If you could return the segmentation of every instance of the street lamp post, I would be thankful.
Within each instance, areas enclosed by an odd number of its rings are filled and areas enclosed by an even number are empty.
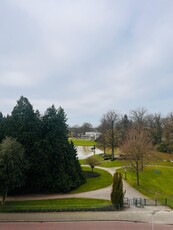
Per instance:
[[[96,150],[95,144],[91,149],[95,156],[95,148]]]
[[[126,180],[127,179],[126,175],[127,169],[126,171],[126,166],[124,166],[124,175],[125,175],[124,179]]]

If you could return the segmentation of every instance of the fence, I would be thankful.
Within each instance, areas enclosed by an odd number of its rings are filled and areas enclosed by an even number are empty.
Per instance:
[[[139,207],[150,206],[154,206],[161,205],[165,206],[169,203],[168,202],[167,198],[161,200],[160,198],[160,200],[154,199],[156,200],[141,198],[134,198],[132,199],[124,198],[124,206],[126,207],[135,206]]]

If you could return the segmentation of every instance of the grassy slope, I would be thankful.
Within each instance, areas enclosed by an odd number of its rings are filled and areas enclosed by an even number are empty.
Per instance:
[[[109,173],[107,171],[95,168],[94,167],[94,172],[97,172],[101,174],[101,176],[94,178],[87,178],[87,182],[71,192],[73,195],[73,193],[77,193],[89,191],[100,189],[108,186],[112,184],[112,175]],[[83,170],[85,171],[89,171],[92,169],[89,167],[83,167]]]
[[[168,198],[168,205],[173,208],[173,182],[172,178],[173,172],[173,162],[163,162],[163,159],[166,159],[162,153],[162,161],[155,162],[160,166],[149,166],[143,171],[145,172],[140,173],[140,178],[141,186],[136,186],[136,177],[134,172],[127,171],[127,182],[135,188],[144,194],[154,199],[163,199]],[[58,199],[56,200],[29,201],[13,202],[8,202],[3,211],[37,210],[38,209],[48,210],[57,209],[65,209],[70,207],[73,208],[79,208],[80,205],[84,207],[87,203],[87,207],[91,207],[104,202],[100,200],[88,199]],[[110,174],[103,170],[98,169],[94,169],[95,172],[100,172],[101,176],[96,178],[92,178],[87,179],[87,183],[81,186],[77,189],[70,193],[76,193],[94,190],[108,186],[112,183],[112,177]],[[113,161],[104,161],[98,166],[107,167],[117,167],[127,165],[127,162],[123,160],[117,160]],[[111,201],[103,201],[105,202],[109,202],[104,205],[109,205]],[[92,169],[84,167],[84,170],[90,170]],[[167,156],[167,160],[170,159],[170,155]],[[162,167],[164,166],[170,166],[168,167]],[[123,169],[122,171],[123,175],[124,173]],[[0,206],[0,212],[2,209]]]
[[[77,199],[71,198],[73,199],[67,198],[69,199],[56,199],[52,200],[24,201],[11,202],[7,202],[4,208],[3,209],[0,205],[0,212],[32,211],[40,210],[38,211],[53,210],[68,209],[70,208],[74,209],[79,208],[93,208],[106,206],[112,204],[108,201],[98,199],[87,199],[75,198]],[[111,185],[112,181],[112,175],[104,170],[98,169],[94,169],[94,172],[98,172],[101,176],[94,178],[88,178],[86,183],[82,185],[78,188],[72,191],[71,193],[76,193],[90,191],[102,188]],[[83,167],[84,172],[85,171],[89,171],[92,169],[89,167]]]
[[[109,201],[97,199],[73,198],[69,198],[67,199],[63,199],[43,200],[27,201],[7,202],[6,205],[2,208],[0,205],[0,212],[11,212],[30,211],[47,211],[72,209],[92,208],[102,207],[110,205],[112,203]]]
[[[145,195],[153,199],[157,199],[162,201],[164,201],[166,197],[168,200],[168,205],[173,208],[173,182],[172,178],[173,172],[173,167],[153,166],[148,166],[148,167],[144,169],[144,171],[140,173],[140,186],[136,186],[136,176],[134,172],[130,171],[127,172],[127,182],[130,184],[139,191]]]

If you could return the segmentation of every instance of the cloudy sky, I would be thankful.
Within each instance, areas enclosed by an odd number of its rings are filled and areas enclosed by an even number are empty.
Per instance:
[[[173,111],[173,0],[168,0],[0,0],[0,110],[4,115],[10,114],[18,99],[22,95],[28,98],[32,105],[42,113],[53,104],[57,107],[63,107],[67,115],[69,125],[83,124],[85,122],[89,122],[94,125],[98,125],[102,115],[111,109],[123,114],[129,114],[130,110],[143,107],[152,113],[159,113],[166,114]]]

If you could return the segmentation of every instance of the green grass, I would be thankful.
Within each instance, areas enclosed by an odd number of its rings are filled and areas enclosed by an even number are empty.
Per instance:
[[[136,176],[134,172],[132,171],[127,171],[127,182],[131,185],[136,189],[145,195],[153,199],[157,199],[161,201],[161,204],[167,197],[168,201],[168,207],[169,205],[172,209],[173,207],[173,182],[172,177],[173,173],[173,169],[172,167],[154,166],[149,166],[144,169],[144,171],[140,173],[140,186],[136,186]],[[122,169],[121,168],[122,173],[124,173]]]
[[[123,167],[121,166],[126,165],[126,161],[124,160],[113,160],[115,161],[108,160],[104,160],[106,161],[102,161],[99,166],[104,167]]]
[[[69,138],[69,141],[73,141],[74,145],[77,146],[92,146],[97,145],[97,142],[89,140],[77,139],[73,138]]]
[[[99,156],[99,154],[95,154],[95,155],[97,158],[99,162],[102,162],[103,161],[103,157]],[[79,161],[81,165],[85,165],[86,163],[86,159],[79,159]],[[100,163],[98,164],[100,167]]]
[[[57,211],[71,209],[98,208],[108,206],[112,203],[110,201],[97,199],[77,198],[69,198],[67,199],[58,199],[42,200],[26,201],[6,202],[6,205],[2,208],[0,205],[0,212],[24,212],[43,211]]]
[[[0,205],[0,212],[10,212],[31,211],[51,211],[60,210],[73,209],[94,208],[102,207],[110,205],[112,203],[109,201],[93,199],[85,199],[81,198],[81,199],[68,198],[66,199],[46,200],[24,201],[10,202],[6,202],[6,206],[2,208]],[[100,173],[100,176],[93,178],[88,178],[86,179],[86,183],[82,185],[78,188],[72,191],[71,194],[89,191],[100,189],[108,186],[112,184],[112,175],[106,171],[105,170],[97,169],[95,167],[94,172]],[[91,171],[91,167],[82,167],[84,171]]]
[[[95,168],[94,167],[94,172],[100,173],[101,175],[101,176],[94,178],[88,178],[86,179],[86,183],[82,185],[78,188],[74,190],[71,192],[72,194],[75,193],[85,192],[99,189],[106,187],[112,184],[112,175],[109,173],[107,171]],[[87,171],[92,169],[89,167],[82,167],[84,171]]]

